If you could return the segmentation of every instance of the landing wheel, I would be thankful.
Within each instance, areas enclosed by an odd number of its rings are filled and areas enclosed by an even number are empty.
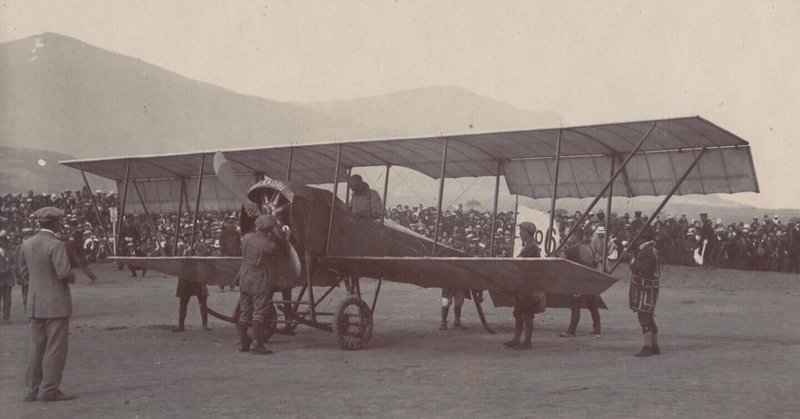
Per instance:
[[[334,333],[342,349],[347,350],[359,350],[365,347],[372,337],[373,325],[372,313],[367,303],[357,296],[350,296],[341,302],[336,311],[334,316],[333,325]]]

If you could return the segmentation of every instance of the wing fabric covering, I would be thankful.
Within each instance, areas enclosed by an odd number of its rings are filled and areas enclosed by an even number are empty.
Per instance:
[[[241,257],[190,257],[113,257],[112,260],[123,263],[174,276],[184,275],[195,278],[200,282],[209,285],[228,285],[233,283],[241,265]],[[280,275],[284,278],[294,278],[292,268],[287,260],[274,265]],[[303,285],[299,279],[295,279],[294,285]]]
[[[537,198],[549,198],[552,194],[555,149],[559,138],[562,169],[559,176],[559,197],[593,197],[601,190],[610,175],[612,160],[616,168],[644,137],[643,145],[614,183],[613,193],[618,196],[656,196],[665,194],[703,148],[707,151],[677,191],[677,195],[722,193],[757,192],[759,188],[749,145],[746,141],[700,117],[689,117],[573,127],[447,135],[448,146],[446,178],[495,177],[499,162],[510,193]],[[273,179],[283,179],[291,166],[291,181],[308,185],[329,184],[336,169],[338,151],[341,146],[341,160],[338,168],[401,166],[434,178],[441,176],[441,161],[445,136],[425,137],[279,146],[223,151],[233,173],[231,184],[238,182],[243,189],[252,184],[256,176],[265,175]],[[151,212],[170,212],[178,208],[181,189],[187,191],[187,198],[194,202],[201,163],[205,174],[201,189],[201,208],[205,210],[239,210],[239,200],[214,177],[213,152],[194,152],[179,154],[125,157],[66,161],[61,163],[115,181],[122,191],[129,166],[129,180],[135,182]],[[138,212],[144,210],[136,200],[131,200],[129,209]]]
[[[336,271],[341,274],[377,278],[382,277],[386,280],[426,287],[497,290],[511,292],[523,289],[532,289],[549,293],[562,293],[566,294],[579,293],[598,295],[615,283],[616,279],[610,276],[564,259],[552,258],[513,259],[507,258],[411,257],[327,257],[320,261],[320,266]]]

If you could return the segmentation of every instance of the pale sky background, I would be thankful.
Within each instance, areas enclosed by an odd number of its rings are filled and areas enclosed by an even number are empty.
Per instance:
[[[44,32],[60,33],[108,50],[135,57],[189,77],[243,93],[283,101],[301,102],[355,98],[432,85],[454,85],[529,111],[551,110],[564,117],[565,126],[683,116],[699,115],[751,142],[762,194],[738,194],[731,198],[758,206],[800,208],[800,143],[795,138],[800,129],[800,2],[782,1],[596,1],[483,1],[336,1],[120,1],[100,0],[62,1],[0,1],[0,43]]]

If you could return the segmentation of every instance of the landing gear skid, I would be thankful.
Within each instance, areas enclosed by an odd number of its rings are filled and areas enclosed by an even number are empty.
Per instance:
[[[270,304],[267,310],[265,322],[265,326],[263,330],[262,339],[263,342],[267,342],[275,333],[282,334],[282,330],[277,329],[277,311],[274,305]],[[239,322],[240,314],[240,307],[237,303],[237,305],[232,316],[226,316],[208,307],[208,313],[214,317],[220,320],[231,323],[236,324]]]
[[[490,334],[496,334],[496,332],[489,326],[484,313],[482,309],[481,302],[482,299],[480,295],[480,291],[474,290],[470,290],[472,297],[474,303],[482,325],[486,331]]]

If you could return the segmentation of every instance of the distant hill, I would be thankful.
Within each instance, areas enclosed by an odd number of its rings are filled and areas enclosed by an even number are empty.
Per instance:
[[[0,44],[0,143],[0,193],[35,190],[53,192],[67,189],[79,189],[83,184],[79,172],[56,164],[57,160],[246,147],[338,140],[431,135],[559,126],[563,121],[558,114],[548,111],[529,112],[453,86],[436,86],[350,100],[307,103],[287,103],[241,94],[190,79],[137,59],[98,48],[72,38],[52,33],[43,34]],[[666,210],[677,213],[698,214],[706,207],[713,218],[717,212],[727,214],[722,218],[746,219],[766,211],[740,205],[719,197],[692,197],[676,198]],[[438,186],[418,174],[410,174],[390,192],[389,202],[432,203]],[[473,199],[483,203],[482,209],[490,209],[492,182],[464,180],[450,186],[445,196],[446,205]],[[658,198],[641,197],[630,201],[619,199],[614,209],[620,212],[651,211],[657,204]],[[92,187],[106,189],[114,185],[91,178]],[[501,196],[500,209],[513,207],[513,199]],[[580,208],[582,204],[563,200],[558,206]],[[376,173],[370,181],[375,186],[380,185],[380,175]],[[35,163],[41,158],[47,162],[44,167]]]
[[[322,140],[337,134],[341,138],[368,134],[344,120],[302,107],[239,94],[211,85],[192,80],[137,59],[107,51],[61,35],[47,33],[0,45],[0,84],[4,93],[0,96],[0,144],[55,151],[80,157],[96,157],[240,147]]]
[[[301,104],[284,103],[238,93],[187,78],[143,61],[92,46],[73,38],[50,32],[0,44],[0,145],[26,148],[39,155],[54,152],[81,158],[165,153],[209,149],[234,148],[320,141],[442,134],[557,125],[562,119],[548,112],[532,113],[455,87],[432,87],[344,101]],[[9,176],[1,180],[24,190],[37,188],[54,180],[35,178],[41,171],[23,171],[24,176],[17,176],[5,171],[21,183],[12,183]],[[0,156],[1,166],[7,156]]]
[[[431,87],[370,98],[308,104],[286,103],[241,94],[190,79],[137,59],[101,49],[62,35],[45,33],[0,45],[0,144],[61,152],[81,158],[259,146],[322,141],[447,133],[557,125],[561,118],[548,112],[534,113],[517,110],[509,105],[453,87]]]
[[[57,193],[67,190],[80,190],[84,184],[80,172],[74,169],[59,165],[57,161],[70,159],[73,157],[59,153],[11,147],[0,146],[0,152],[2,163],[0,167],[0,196],[10,193],[14,194],[31,190],[37,192]],[[112,181],[91,175],[87,175],[88,182],[93,189],[101,189],[105,191],[116,190],[116,184]]]
[[[346,119],[360,127],[380,127],[388,137],[409,136],[423,136],[453,133],[486,132],[496,130],[510,130],[520,128],[559,126],[563,121],[557,113],[547,111],[535,112],[523,111],[505,103],[481,96],[461,88],[449,86],[435,86],[392,93],[380,96],[341,101],[318,102],[302,105],[308,108]]]

